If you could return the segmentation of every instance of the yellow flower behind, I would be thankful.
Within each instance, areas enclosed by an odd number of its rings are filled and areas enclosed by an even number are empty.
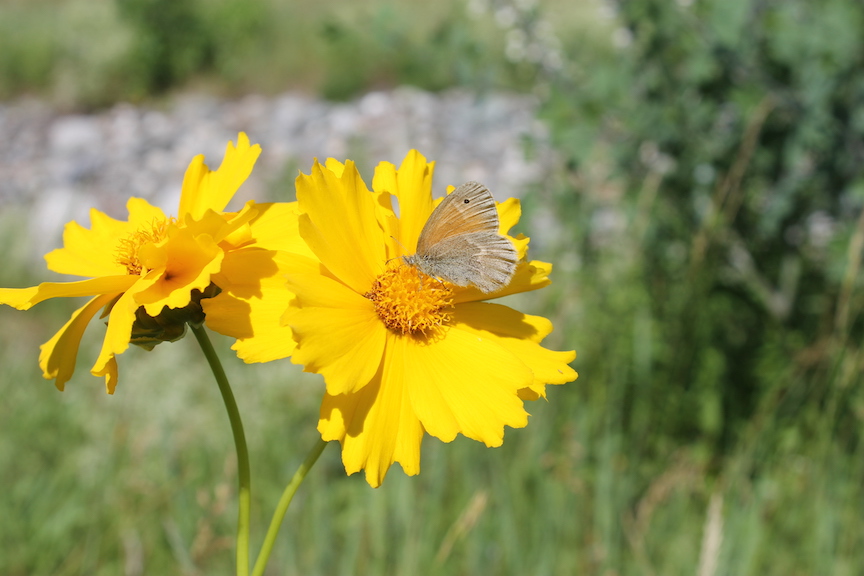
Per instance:
[[[235,146],[229,142],[221,167],[215,171],[209,170],[201,154],[192,160],[184,177],[178,214],[173,218],[141,198],[130,198],[127,205],[129,215],[126,221],[114,219],[95,209],[90,212],[91,227],[87,229],[74,221],[66,225],[63,236],[64,246],[45,255],[48,267],[51,271],[88,278],[77,282],[47,283],[24,289],[0,289],[0,303],[24,310],[48,298],[86,296],[92,297],[42,348],[38,361],[46,379],[54,379],[56,387],[62,391],[73,373],[82,334],[96,313],[103,309],[102,317],[108,316],[107,327],[101,350],[91,370],[92,375],[105,376],[107,393],[114,393],[118,378],[117,356],[134,343],[150,348],[160,341],[173,340],[182,336],[187,322],[203,322],[200,300],[220,291],[219,281],[236,291],[226,274],[237,268],[238,252],[256,252],[259,260],[271,259],[256,273],[257,291],[248,292],[247,298],[260,297],[263,278],[279,273],[272,261],[273,247],[256,235],[255,227],[259,221],[266,223],[277,212],[287,221],[298,218],[289,205],[256,205],[250,202],[237,213],[222,212],[252,170],[261,150],[259,145],[251,146],[247,135],[240,133]],[[241,338],[235,323],[219,330]],[[288,328],[280,328],[282,334],[291,334]]]
[[[419,473],[421,440],[426,432],[448,443],[461,434],[493,447],[502,444],[505,426],[525,427],[528,415],[522,402],[545,396],[545,385],[571,382],[578,376],[569,365],[576,353],[545,350],[539,343],[553,330],[548,319],[523,314],[503,305],[480,301],[547,286],[551,264],[526,260],[528,237],[510,237],[521,259],[511,284],[488,296],[474,287],[458,288],[404,264],[400,256],[413,253],[420,233],[435,205],[431,193],[433,164],[412,150],[398,169],[383,162],[376,169],[370,193],[352,161],[343,164],[331,159],[323,166],[315,162],[310,175],[301,174],[296,182],[299,211],[299,232],[313,253],[289,256],[288,287],[296,297],[284,317],[297,343],[291,361],[324,376],[327,390],[321,408],[319,430],[324,440],[340,440],[345,470],[350,474],[363,469],[370,486],[379,487],[392,463],[398,462],[409,476]],[[502,235],[520,219],[519,201],[512,199],[498,205]]]

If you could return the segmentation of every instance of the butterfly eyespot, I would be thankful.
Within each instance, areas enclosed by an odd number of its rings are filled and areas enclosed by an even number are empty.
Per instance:
[[[468,198],[464,199],[463,203],[465,204],[469,204],[470,203],[470,199],[466,199]]]

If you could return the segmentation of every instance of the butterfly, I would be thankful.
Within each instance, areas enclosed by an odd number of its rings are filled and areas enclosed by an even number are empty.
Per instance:
[[[402,257],[405,263],[415,267],[429,276],[436,277],[461,287],[473,285],[485,293],[493,292],[507,285],[513,277],[518,259],[517,253],[511,241],[499,233],[499,218],[493,195],[485,186],[477,182],[471,181],[463,184],[446,196],[434,210],[425,224],[419,237],[415,254]]]

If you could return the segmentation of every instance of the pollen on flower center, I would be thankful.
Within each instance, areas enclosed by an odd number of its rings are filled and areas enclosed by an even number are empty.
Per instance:
[[[452,306],[452,290],[440,281],[425,274],[412,266],[401,265],[396,268],[388,270],[376,278],[370,291],[363,295],[374,303],[377,314],[384,324],[393,331],[403,334],[428,335],[430,331],[445,324],[449,319]]]
[[[144,270],[138,255],[139,248],[143,245],[149,243],[157,243],[165,237],[168,225],[175,220],[174,219],[159,219],[155,220],[147,227],[143,227],[137,230],[127,237],[120,240],[116,251],[117,255],[117,262],[121,265],[125,267],[128,275],[141,275]]]

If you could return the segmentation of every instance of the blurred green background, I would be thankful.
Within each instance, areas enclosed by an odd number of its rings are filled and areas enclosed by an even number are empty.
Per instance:
[[[462,438],[449,445],[426,439],[420,476],[410,479],[394,468],[381,489],[371,490],[359,476],[345,478],[335,446],[328,447],[290,510],[268,574],[341,574],[856,575],[864,573],[864,411],[861,268],[864,237],[864,7],[859,0],[721,0],[389,2],[385,0],[332,0],[314,3],[270,0],[7,0],[0,5],[0,98],[36,96],[63,110],[95,110],[120,101],[153,102],[178,91],[203,90],[225,97],[299,89],[329,99],[348,99],[370,90],[409,84],[433,91],[454,87],[535,94],[558,156],[558,168],[522,196],[525,216],[519,230],[532,236],[532,221],[554,231],[531,256],[556,263],[552,287],[518,300],[520,310],[548,315],[556,326],[547,346],[578,351],[579,381],[549,390],[549,401],[532,403],[529,428],[507,431],[504,446],[494,451]],[[232,574],[236,471],[227,419],[203,361],[191,340],[121,356],[124,381],[113,398],[84,369],[61,395],[37,373],[38,348],[68,317],[75,304],[51,301],[26,314],[0,308],[2,363],[0,437],[0,574]],[[279,494],[313,440],[322,383],[285,362],[246,367],[218,340],[245,419],[252,458],[255,550]],[[0,285],[25,286],[50,278],[19,246],[21,216],[12,207],[2,213]],[[100,335],[93,329],[82,348],[82,365],[95,356]]]

